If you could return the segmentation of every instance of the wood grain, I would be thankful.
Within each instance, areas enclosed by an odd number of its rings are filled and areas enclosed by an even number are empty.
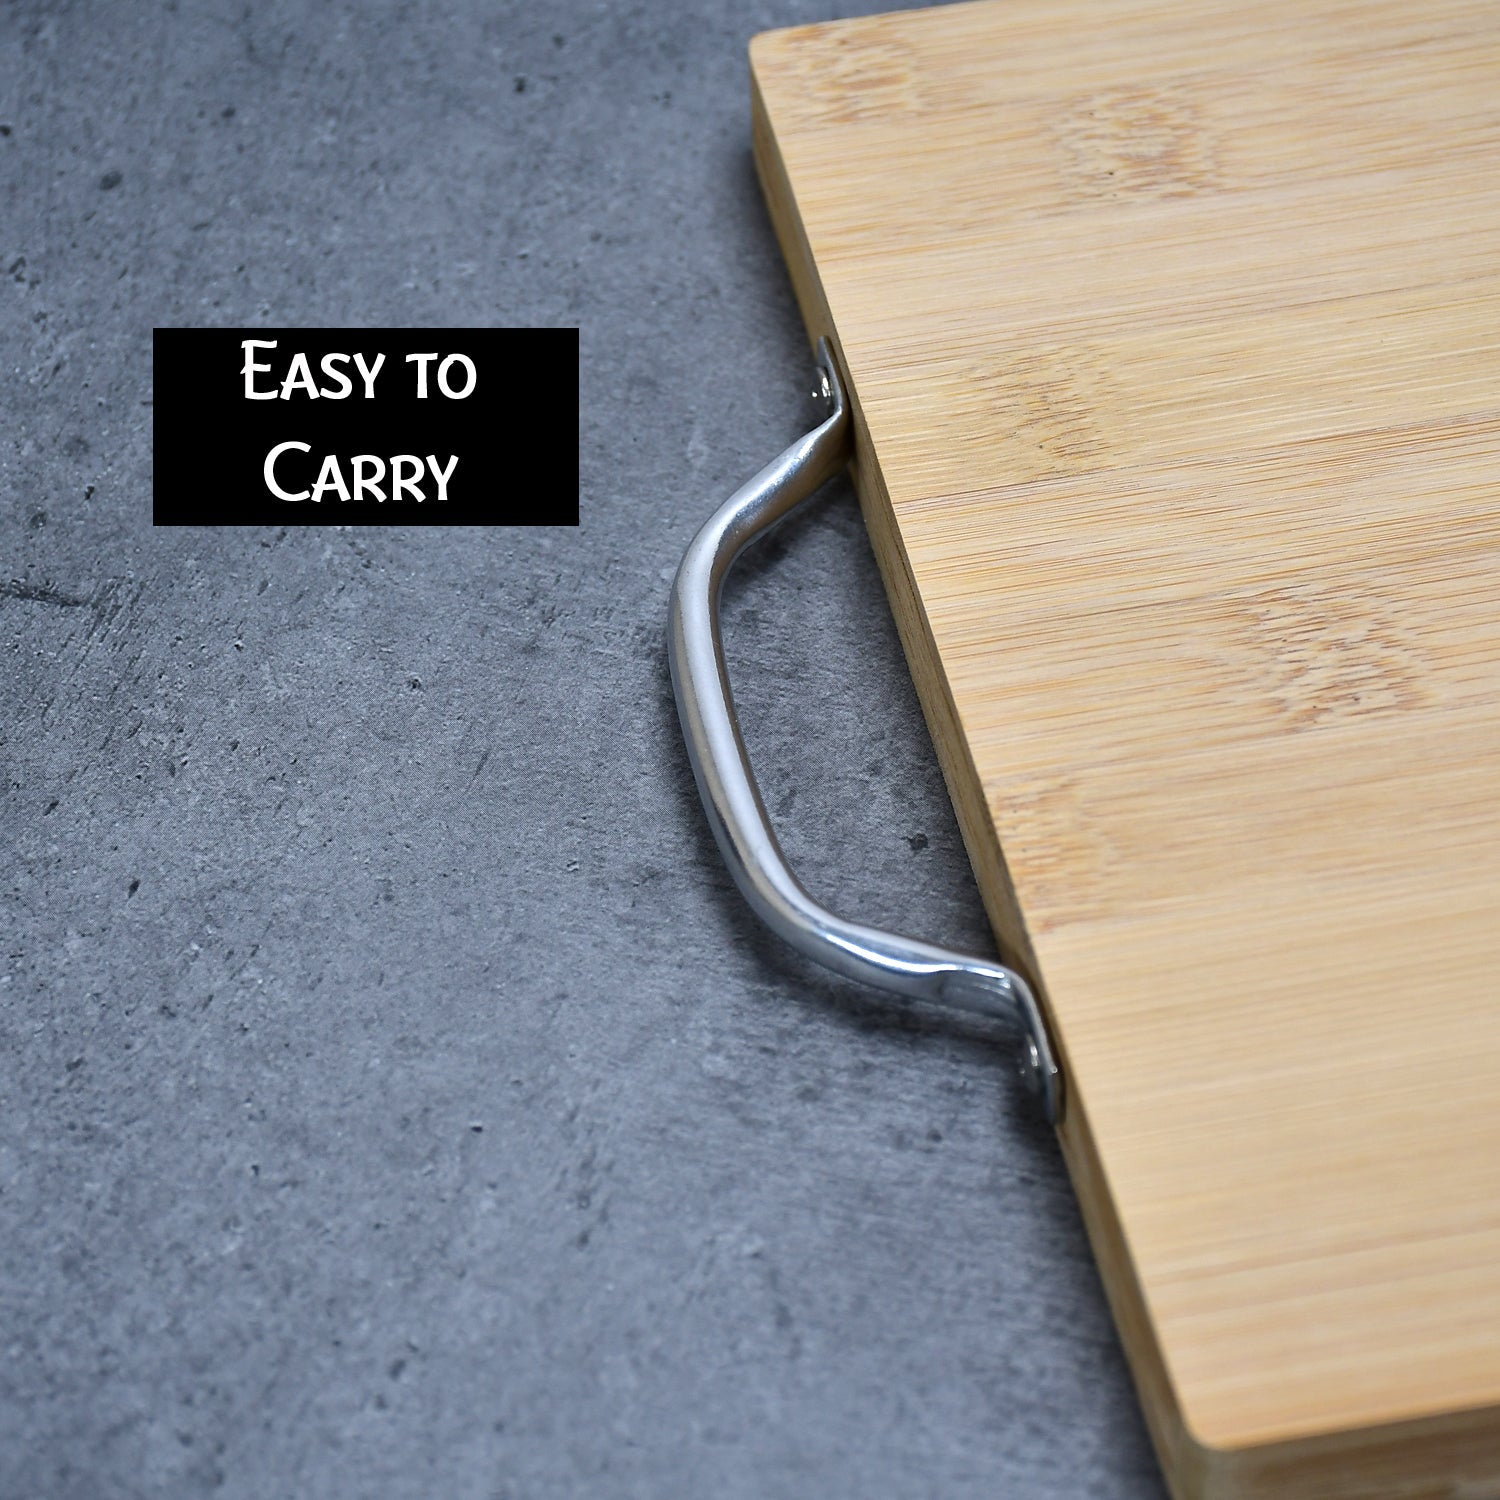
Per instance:
[[[1070,1085],[1064,1145],[1173,1494],[1211,1499],[1500,1496],[1500,567],[1500,9],[1486,2],[1342,5],[992,1],[767,34],[752,44],[756,159],[809,328],[838,346],[856,407],[856,482],[931,728],[1001,944],[1042,983]]]

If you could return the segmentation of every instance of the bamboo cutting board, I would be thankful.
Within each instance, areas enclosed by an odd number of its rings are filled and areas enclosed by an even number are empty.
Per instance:
[[[1479,1499],[1500,1494],[1500,201],[1500,4],[992,0],[767,34],[752,44],[757,162],[810,331],[834,342],[853,399],[860,498],[1001,946],[1041,984],[1069,1090],[1062,1140],[1169,1482],[1176,1497]]]

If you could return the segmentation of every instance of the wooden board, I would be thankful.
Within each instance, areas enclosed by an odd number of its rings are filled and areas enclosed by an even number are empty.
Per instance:
[[[752,45],[755,154],[811,334],[834,339],[856,406],[857,484],[919,688],[1002,947],[1041,982],[1071,1091],[1062,1140],[1170,1484],[1177,1497],[1479,1499],[1500,1494],[1500,13],[1493,0],[1427,3],[997,0],[766,34]]]

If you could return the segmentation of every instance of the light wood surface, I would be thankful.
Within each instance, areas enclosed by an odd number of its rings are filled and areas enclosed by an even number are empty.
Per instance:
[[[1170,1484],[1178,1497],[1477,1499],[1500,1494],[1500,5],[999,0],[772,33],[753,43],[756,157],[811,334],[834,338],[855,399],[860,496],[961,821],[1002,945],[1041,981],[1071,1090],[1064,1145]]]

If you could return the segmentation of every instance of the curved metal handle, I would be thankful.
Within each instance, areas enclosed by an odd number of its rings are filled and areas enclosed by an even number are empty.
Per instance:
[[[850,423],[844,393],[826,340],[819,340],[818,360],[829,416],[739,489],[705,524],[687,550],[672,585],[668,656],[679,715],[698,788],[720,851],[740,891],[765,923],[804,955],[844,975],[904,998],[1002,1019],[1020,1028],[1025,1038],[1022,1074],[1043,1099],[1049,1119],[1057,1124],[1062,1110],[1061,1080],[1036,999],[1024,979],[1007,967],[841,919],[816,902],[793,875],[779,846],[754,779],[733,707],[719,627],[719,596],[723,580],[740,550],[784,517],[845,466],[851,454]]]

